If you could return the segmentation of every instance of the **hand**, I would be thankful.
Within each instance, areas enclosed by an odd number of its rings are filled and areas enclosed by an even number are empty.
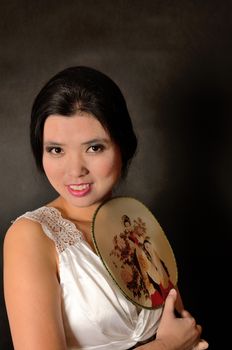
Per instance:
[[[182,318],[176,318],[174,311],[175,309],[175,304],[177,296],[177,293],[175,289],[172,289],[169,294],[166,300],[160,324],[158,329],[156,338],[156,342],[159,342],[162,347],[161,349],[168,350],[203,350],[208,348],[208,343],[204,340],[199,338],[202,332],[201,326],[196,324],[196,321],[188,311],[184,310],[181,313]]]
[[[207,349],[209,345],[205,340],[201,339],[200,339],[197,345],[192,348],[192,350],[203,350]]]
[[[205,340],[201,339],[199,339],[198,343],[190,350],[202,350],[207,349],[209,345]],[[182,318],[192,317],[190,313],[186,310],[183,310],[181,313]],[[202,327],[200,325],[196,325],[196,327],[198,328],[200,335],[202,332]]]

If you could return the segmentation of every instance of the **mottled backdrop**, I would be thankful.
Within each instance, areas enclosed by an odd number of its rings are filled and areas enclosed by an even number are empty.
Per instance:
[[[222,350],[229,341],[229,325],[225,321],[231,302],[228,285],[230,281],[231,219],[232,202],[231,167],[232,144],[231,139],[231,38],[232,32],[231,1],[199,0],[143,0],[85,0],[51,1],[20,0],[0,0],[0,122],[1,160],[0,183],[1,199],[0,214],[1,230],[0,235],[2,244],[7,227],[13,219],[27,210],[34,209],[55,196],[44,179],[37,172],[30,151],[28,132],[31,105],[36,93],[48,79],[59,70],[72,65],[88,65],[101,70],[112,77],[120,86],[126,98],[139,140],[139,149],[127,179],[118,192],[137,197],[151,208],[165,231],[174,249],[179,269],[179,284],[186,306],[204,327],[204,337],[210,341],[210,349]],[[1,284],[0,348],[4,350],[12,349]]]

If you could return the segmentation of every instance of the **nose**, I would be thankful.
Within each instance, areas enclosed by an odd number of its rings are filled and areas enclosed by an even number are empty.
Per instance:
[[[79,154],[74,154],[70,156],[67,161],[66,168],[67,172],[70,177],[77,178],[82,177],[88,174],[89,172],[86,162],[83,157]]]

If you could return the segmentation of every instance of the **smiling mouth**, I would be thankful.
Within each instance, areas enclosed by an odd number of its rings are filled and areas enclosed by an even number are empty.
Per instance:
[[[80,191],[88,189],[90,186],[90,184],[81,184],[79,185],[69,185],[69,188],[72,190],[76,191]]]
[[[76,185],[77,184],[68,185],[67,187],[70,194],[77,197],[81,197],[87,195],[91,190],[91,184],[87,183],[86,184],[82,184]]]

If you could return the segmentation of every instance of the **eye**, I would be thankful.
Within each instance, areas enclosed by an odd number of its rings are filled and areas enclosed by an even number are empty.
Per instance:
[[[98,153],[103,151],[104,150],[104,146],[101,144],[98,144],[90,146],[87,150],[88,153]]]
[[[52,154],[55,155],[61,155],[59,154],[63,153],[63,151],[61,147],[47,147],[46,150],[47,152]]]

